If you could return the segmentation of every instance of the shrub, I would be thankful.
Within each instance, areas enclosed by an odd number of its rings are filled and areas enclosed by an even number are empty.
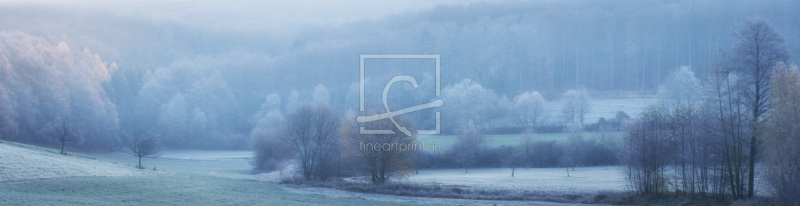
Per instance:
[[[291,158],[292,153],[277,137],[277,131],[270,131],[257,136],[253,143],[253,147],[255,155],[253,162],[254,170],[264,172],[268,172],[281,169],[287,160]]]

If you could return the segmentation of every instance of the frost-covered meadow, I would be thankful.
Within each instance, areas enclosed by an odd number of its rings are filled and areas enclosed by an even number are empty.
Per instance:
[[[405,180],[398,180],[425,185],[434,184],[492,189],[526,190],[563,193],[568,192],[594,192],[605,191],[622,192],[627,189],[626,181],[619,166],[604,166],[602,167],[578,167],[570,170],[567,177],[567,168],[517,168],[513,177],[511,177],[512,168],[489,168],[469,169],[466,174],[463,169],[440,169],[420,170],[418,174],[411,175]]]
[[[20,144],[0,141],[0,183],[5,182],[14,182],[38,180],[66,178],[136,176],[144,175],[149,173],[141,171],[133,170],[125,165],[110,162],[98,161],[89,156],[81,155],[65,157],[54,150]]]
[[[401,201],[379,201],[348,197],[335,197],[305,192],[295,192],[272,181],[259,181],[255,176],[237,172],[236,168],[248,167],[247,161],[235,161],[236,155],[229,152],[207,151],[190,151],[167,153],[166,157],[177,157],[176,159],[158,158],[146,160],[148,169],[135,169],[135,157],[126,154],[96,155],[74,153],[64,156],[51,149],[6,142],[0,142],[0,205],[191,205],[374,205],[378,204],[399,205],[408,205]],[[154,165],[157,169],[151,170]],[[165,165],[176,165],[171,167]]]
[[[135,169],[135,157],[125,153],[93,154],[70,153],[67,157],[51,149],[0,141],[0,205],[566,205],[557,203],[541,202],[489,201],[463,200],[440,198],[402,197],[390,195],[368,194],[321,188],[296,188],[283,186],[277,183],[280,174],[273,173],[253,175],[249,172],[251,153],[238,151],[166,151],[162,157],[144,160],[145,169]]]

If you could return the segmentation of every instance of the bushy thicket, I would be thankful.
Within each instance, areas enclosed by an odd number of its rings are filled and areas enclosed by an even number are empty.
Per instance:
[[[293,157],[291,151],[286,145],[282,143],[278,136],[280,135],[279,131],[273,131],[262,133],[255,137],[253,144],[254,156],[253,163],[254,170],[263,172],[267,172],[282,169],[289,159]]]
[[[798,104],[796,67],[789,69],[783,62],[789,59],[789,51],[785,48],[783,36],[765,19],[756,17],[739,26],[733,33],[737,40],[731,50],[732,56],[728,57],[722,52],[709,67],[710,74],[701,82],[687,66],[675,71],[659,93],[669,101],[647,108],[626,130],[623,160],[632,189],[643,194],[687,194],[691,196],[715,196],[736,200],[754,198],[758,189],[759,166],[766,168],[766,183],[771,186],[777,197],[787,204],[796,203],[797,189],[796,184],[799,172],[796,140]]]
[[[791,66],[781,63],[775,69],[771,81],[771,88],[772,96],[771,103],[775,112],[770,114],[766,124],[765,157],[765,178],[771,187],[775,196],[784,204],[789,205],[795,205],[800,204],[800,172],[800,138],[800,77],[797,66]]]

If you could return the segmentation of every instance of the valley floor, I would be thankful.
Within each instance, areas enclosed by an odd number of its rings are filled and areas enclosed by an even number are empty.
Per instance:
[[[325,188],[295,188],[281,185],[276,181],[278,174],[265,174],[255,175],[249,174],[249,152],[191,151],[167,152],[160,158],[142,160],[147,169],[142,170],[134,168],[135,158],[124,153],[96,154],[87,155],[81,154],[60,155],[56,150],[7,142],[0,142],[0,205],[569,205],[549,202],[534,202],[474,200],[412,197],[358,193]],[[434,176],[422,176],[408,181],[423,181]],[[434,171],[441,177],[447,176],[447,171]],[[444,184],[452,180],[443,179]]]
[[[464,169],[448,169],[420,170],[418,174],[409,176],[405,181],[418,184],[437,184],[451,186],[461,186],[486,189],[499,189],[522,190],[550,192],[597,192],[601,191],[618,192],[623,192],[627,190],[625,178],[619,166],[605,166],[601,167],[579,167],[568,170],[564,168],[517,168],[514,172],[514,177],[511,178],[512,168],[487,168],[469,169],[466,174]]]

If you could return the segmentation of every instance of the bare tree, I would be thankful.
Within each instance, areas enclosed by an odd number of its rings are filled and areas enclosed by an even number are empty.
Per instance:
[[[56,137],[57,138],[61,145],[61,149],[60,153],[63,155],[66,155],[65,146],[67,142],[72,141],[73,135],[71,132],[71,129],[67,122],[66,118],[65,117],[62,121],[61,127],[57,129],[56,134],[55,133]]]
[[[658,93],[666,107],[669,117],[669,133],[675,141],[676,151],[673,162],[674,184],[677,190],[681,190],[690,194],[706,194],[708,187],[709,161],[711,157],[707,140],[709,135],[700,135],[699,131],[701,127],[700,123],[701,116],[697,106],[700,99],[699,97],[701,85],[691,68],[687,66],[682,66],[670,74],[665,84],[660,87]]]
[[[254,153],[253,165],[255,171],[263,171],[267,172],[281,169],[286,161],[293,157],[290,149],[281,143],[283,143],[279,138],[283,134],[281,130],[273,129],[263,129],[263,130],[251,133]]]
[[[480,132],[475,125],[473,121],[469,121],[466,125],[463,125],[461,129],[461,133],[458,137],[458,141],[453,146],[451,149],[455,153],[457,161],[463,165],[465,169],[465,173],[467,173],[469,168],[475,165],[480,154],[485,147],[486,141],[484,136]]]
[[[747,142],[745,133],[747,132],[747,121],[742,96],[737,93],[740,78],[737,78],[730,66],[730,62],[725,61],[725,57],[723,52],[716,60],[712,67],[712,75],[707,82],[707,86],[709,90],[708,100],[704,104],[706,116],[709,118],[705,123],[706,130],[708,135],[715,139],[717,149],[716,153],[721,160],[716,164],[721,165],[720,171],[722,171],[720,175],[722,179],[718,189],[714,189],[721,194],[727,193],[731,195],[733,199],[740,199],[745,197],[747,169],[745,165],[748,156],[745,150]],[[727,189],[729,192],[722,192]]]
[[[565,101],[561,111],[567,124],[576,123],[584,124],[585,115],[590,112],[591,108],[588,95],[585,88],[581,88],[580,90],[575,90],[571,89],[565,92],[563,97]]]
[[[710,150],[712,143],[706,140],[711,139],[706,135],[700,135],[701,121],[702,117],[694,106],[686,104],[677,106],[673,108],[670,114],[669,126],[670,134],[673,138],[676,147],[673,165],[673,171],[675,174],[675,186],[679,189],[690,194],[706,194],[709,187],[708,181],[710,161],[713,157]]]
[[[625,140],[625,147],[623,153],[623,161],[626,169],[624,171],[631,185],[632,189],[642,194],[658,194],[667,192],[669,182],[665,173],[671,153],[673,149],[670,144],[671,140],[666,130],[667,120],[665,109],[657,106],[650,106],[628,128]]]
[[[505,152],[509,152],[508,158],[504,160],[504,164],[512,169],[511,177],[514,177],[516,168],[521,167],[524,163],[524,151],[522,147],[517,148],[508,146],[510,147],[506,147]]]
[[[151,158],[158,157],[161,151],[162,147],[157,134],[150,131],[144,130],[138,130],[140,131],[135,131],[135,135],[129,132],[126,134],[130,140],[128,147],[132,155],[138,157],[138,163],[137,168],[144,169],[141,163],[142,158]]]
[[[403,116],[395,116],[394,119],[397,123],[410,131],[412,135],[408,136],[402,132],[388,119],[384,119],[376,121],[364,123],[357,123],[353,118],[345,124],[342,133],[342,155],[347,162],[356,170],[369,176],[372,184],[383,184],[391,177],[403,177],[411,173],[416,169],[415,165],[418,153],[423,149],[421,144],[415,144],[416,129],[414,129],[410,119]],[[360,134],[358,129],[362,126],[373,129],[392,130],[395,134]]]
[[[539,92],[534,91],[532,92],[526,92],[517,96],[513,100],[513,109],[515,110],[510,114],[515,114],[517,120],[522,127],[529,129],[535,129],[539,124],[546,113],[544,108],[545,100]]]
[[[562,157],[560,164],[567,168],[567,174],[569,177],[569,171],[570,169],[574,170],[574,167],[578,166],[582,166],[586,164],[586,149],[585,142],[583,136],[583,125],[576,123],[574,124],[569,124],[567,127],[565,132],[569,133],[568,134],[567,139],[567,145],[565,149],[565,153]]]
[[[532,162],[534,158],[535,150],[536,135],[532,129],[526,129],[522,135],[522,139],[520,140],[519,147],[516,151],[520,156],[521,154],[520,160],[523,162],[520,162],[520,166],[533,166]]]
[[[334,111],[325,105],[303,105],[295,111],[287,116],[284,127],[284,133],[281,138],[296,154],[302,170],[302,175],[304,179],[309,180],[315,177],[319,179],[326,179],[335,172],[333,168],[337,165],[332,163],[339,156],[338,151],[338,143],[339,129],[341,125],[339,117],[334,114]]]
[[[769,89],[769,83],[772,68],[779,62],[786,62],[789,58],[789,52],[783,44],[785,40],[781,34],[771,26],[771,25],[766,19],[758,17],[748,19],[746,24],[740,26],[733,34],[737,41],[732,49],[733,55],[732,60],[735,64],[736,71],[741,77],[740,85],[741,93],[744,99],[744,103],[749,111],[749,118],[751,130],[750,135],[748,167],[748,174],[747,197],[753,197],[754,193],[754,181],[756,156],[759,150],[758,143],[760,140],[763,119],[762,115],[766,113],[770,108],[769,100],[770,96]]]

